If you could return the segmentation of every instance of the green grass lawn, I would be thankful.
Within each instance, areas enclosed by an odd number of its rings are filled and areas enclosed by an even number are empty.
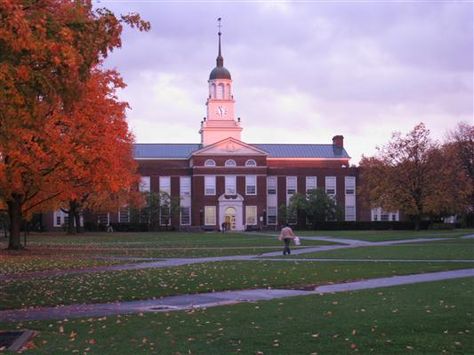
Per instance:
[[[108,265],[124,264],[133,262],[134,261],[116,260],[106,260],[90,258],[85,258],[74,256],[63,256],[59,255],[55,256],[47,255],[4,255],[0,254],[0,274],[15,274],[27,272],[51,270],[76,269]]]
[[[28,238],[28,254],[55,255],[59,252],[63,255],[74,255],[80,258],[98,256],[126,256],[160,258],[173,258],[204,257],[238,255],[255,255],[281,249],[281,242],[275,236],[240,233],[186,233],[165,232],[161,233],[87,233],[80,235],[69,236],[63,233],[43,234],[31,234]],[[329,245],[334,243],[322,241],[308,241],[305,246]],[[9,253],[4,250],[0,250],[0,257],[8,257]],[[2,239],[0,245],[0,249],[7,247],[6,240]]]
[[[345,239],[354,239],[375,242],[380,241],[425,238],[454,238],[470,234],[474,234],[474,229],[456,229],[454,230],[442,230],[400,231],[376,231],[376,230],[360,231],[296,231],[296,234],[302,236],[327,236]]]
[[[229,290],[260,288],[299,288],[308,286],[386,276],[467,268],[474,264],[458,263],[382,263],[375,266],[374,263],[344,262],[252,261],[229,262],[231,261],[188,265],[177,267],[110,272],[39,278],[27,280],[13,280],[4,282],[0,289],[1,302],[0,309],[19,308],[38,306],[49,306],[61,304],[92,303],[147,299],[171,295]]]
[[[237,233],[172,233],[86,233],[82,235],[68,236],[63,233],[45,234],[31,234],[28,238],[27,250],[22,252],[10,252],[5,250],[7,243],[6,239],[0,239],[0,261],[2,265],[0,273],[5,273],[76,268],[121,263],[126,261],[97,261],[94,257],[115,256],[144,257],[153,258],[184,258],[207,257],[237,255],[256,255],[268,252],[281,250],[283,244],[274,236]],[[334,243],[322,241],[308,241],[305,246],[329,245]]]
[[[25,352],[37,354],[81,353],[112,354],[234,354],[347,354],[351,353],[396,354],[474,354],[473,318],[474,279],[469,278],[354,292],[289,298],[255,303],[246,303],[194,311],[114,316],[110,317],[8,324],[0,324],[1,329],[29,328],[40,332],[34,340],[34,348]]]
[[[467,239],[463,240],[457,239],[446,241],[439,241],[426,243],[397,245],[392,246],[370,247],[341,249],[330,251],[325,251],[301,255],[294,255],[293,258],[333,258],[338,259],[342,258],[347,259],[384,259],[415,260],[472,260],[474,263],[474,239]]]
[[[70,236],[63,233],[43,234],[30,234],[27,245],[36,246],[44,245],[49,246],[62,245],[77,246],[86,245],[90,247],[96,246],[105,247],[130,248],[141,247],[187,248],[210,247],[238,247],[243,248],[255,246],[267,246],[280,245],[281,243],[276,236],[255,233],[251,234],[243,233],[219,233],[215,232],[203,233],[159,232],[151,232],[147,233],[86,233],[79,235],[74,235]],[[315,245],[321,242],[315,241]]]

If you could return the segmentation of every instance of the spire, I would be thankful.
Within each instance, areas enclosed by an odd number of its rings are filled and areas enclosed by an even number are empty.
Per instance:
[[[221,22],[221,18],[217,18],[218,24],[218,55],[216,61],[216,67],[212,70],[210,74],[209,79],[210,80],[222,79],[231,80],[231,75],[229,71],[224,67],[224,60],[222,55],[221,46],[221,34],[222,36],[221,29],[222,25]]]
[[[216,60],[216,66],[219,67],[223,67],[223,58],[221,54],[221,27],[222,27],[221,23],[221,19],[220,16],[217,20],[218,22],[218,26],[219,30],[218,35],[218,56]]]

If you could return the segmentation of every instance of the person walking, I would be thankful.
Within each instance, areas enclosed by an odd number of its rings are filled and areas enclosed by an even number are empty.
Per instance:
[[[291,254],[290,245],[290,243],[296,236],[293,231],[291,227],[287,224],[281,229],[279,240],[282,240],[284,243],[283,255],[290,254]]]

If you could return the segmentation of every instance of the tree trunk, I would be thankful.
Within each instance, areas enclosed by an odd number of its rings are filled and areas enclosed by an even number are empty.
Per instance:
[[[7,201],[9,218],[10,218],[10,235],[8,249],[17,250],[22,249],[20,238],[21,225],[22,221],[22,212],[21,195],[13,195],[11,200]]]
[[[74,221],[77,225],[77,218],[78,213],[77,208],[78,210],[78,204],[76,200],[70,200],[69,202],[68,219],[67,234],[68,234],[72,235],[76,233],[76,227]]]
[[[420,222],[421,218],[420,215],[415,215],[414,218],[415,230],[418,231],[420,230]]]
[[[68,218],[67,229],[67,233],[68,235],[72,235],[75,234],[74,221],[73,201],[69,201],[69,209],[67,210]]]
[[[76,210],[75,217],[76,233],[82,233],[81,222],[80,214],[78,210]]]

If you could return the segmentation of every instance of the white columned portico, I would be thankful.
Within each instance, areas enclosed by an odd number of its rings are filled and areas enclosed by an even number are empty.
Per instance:
[[[222,194],[218,199],[219,207],[218,205],[219,215],[219,228],[221,227],[223,222],[225,222],[226,210],[228,214],[233,209],[235,212],[235,227],[232,227],[231,230],[240,231],[244,231],[243,216],[243,202],[244,198],[240,194],[230,195]]]

